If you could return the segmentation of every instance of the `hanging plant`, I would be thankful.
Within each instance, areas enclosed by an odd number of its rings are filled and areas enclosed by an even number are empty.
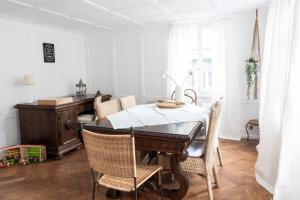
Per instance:
[[[250,57],[250,58],[246,60],[245,73],[246,73],[247,83],[247,96],[249,101],[250,97],[250,94],[251,88],[254,83],[253,76],[255,76],[257,74],[258,70],[258,62],[252,57]]]

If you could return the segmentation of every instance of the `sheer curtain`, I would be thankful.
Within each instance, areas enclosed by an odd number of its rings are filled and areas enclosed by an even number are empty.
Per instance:
[[[212,45],[212,74],[213,78],[212,85],[212,100],[215,101],[219,99],[217,98],[223,97],[223,104],[222,111],[221,115],[219,119],[219,125],[217,129],[218,135],[220,136],[228,131],[228,117],[230,117],[228,113],[228,94],[226,84],[227,86],[227,77],[228,77],[227,73],[229,64],[231,61],[231,52],[232,41],[231,37],[232,35],[231,22],[231,18],[224,18],[218,19],[213,20],[211,25],[213,42]]]
[[[219,97],[221,96],[225,97],[226,95],[226,68],[229,56],[229,51],[228,47],[231,40],[230,25],[230,20],[231,19],[227,18],[226,19],[222,19],[214,20],[211,25],[212,31],[213,44],[212,45],[213,52],[212,59],[212,69],[213,73],[212,90],[212,95],[214,99]]]
[[[168,55],[168,73],[176,80],[177,84],[181,84],[184,79],[188,74],[188,72],[191,67],[191,56],[192,48],[199,42],[198,37],[198,29],[196,25],[192,24],[182,24],[178,25],[171,25],[169,32]],[[168,81],[168,91],[170,94],[174,89],[175,85]]]
[[[258,157],[256,165],[256,175],[257,181],[274,194],[274,200],[293,200],[300,199],[300,183],[299,179],[300,175],[300,152],[299,143],[300,139],[299,130],[299,123],[300,109],[299,104],[300,78],[300,59],[299,55],[300,49],[300,3],[296,0],[273,0],[270,5],[267,26],[264,54],[262,67],[261,84],[260,119],[260,142],[258,148]]]

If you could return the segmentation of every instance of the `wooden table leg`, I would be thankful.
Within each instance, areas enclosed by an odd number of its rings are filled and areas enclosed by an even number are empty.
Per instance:
[[[189,186],[189,181],[187,176],[182,170],[180,166],[180,162],[182,162],[186,160],[187,158],[187,152],[182,153],[184,154],[172,154],[171,159],[171,169],[174,175],[175,179],[179,182],[180,186],[179,190],[174,191],[170,194],[170,198],[173,200],[180,200],[184,198],[187,193]]]
[[[119,199],[120,197],[120,191],[113,189],[108,189],[106,193],[106,197],[110,198],[111,199]]]

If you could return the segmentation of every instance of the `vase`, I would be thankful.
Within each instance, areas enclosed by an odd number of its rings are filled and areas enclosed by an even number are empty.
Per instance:
[[[177,86],[176,85],[175,92],[175,101],[178,102],[184,102],[184,91],[183,87]]]

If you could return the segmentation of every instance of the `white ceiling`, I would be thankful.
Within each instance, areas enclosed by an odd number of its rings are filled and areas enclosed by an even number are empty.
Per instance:
[[[57,26],[59,27],[86,31],[93,30],[113,30],[123,28],[131,28],[150,25],[160,23],[168,23],[176,21],[193,20],[198,20],[207,17],[223,15],[244,10],[253,9],[267,3],[268,0],[181,0],[0,0],[0,15],[24,20],[33,22]]]

